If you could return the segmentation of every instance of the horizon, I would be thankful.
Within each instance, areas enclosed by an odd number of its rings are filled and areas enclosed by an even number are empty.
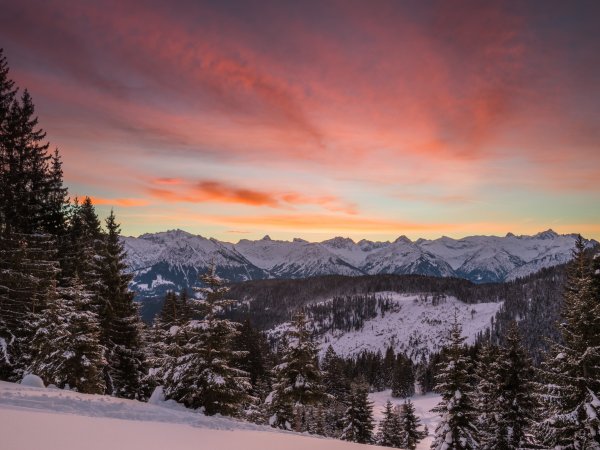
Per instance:
[[[0,23],[0,39],[16,84],[31,93],[42,128],[63,157],[65,181],[72,196],[90,196],[103,218],[113,207],[125,235],[140,235],[177,227],[224,241],[267,234],[286,241],[296,237],[314,242],[338,235],[384,241],[406,234],[410,239],[480,235],[529,234],[548,228],[600,240],[600,101],[600,30],[595,22],[600,12],[599,2],[388,2],[265,2],[257,6],[241,1],[78,2],[55,0],[48,2],[4,2]]]
[[[261,237],[253,239],[241,238],[236,242],[223,240],[210,236],[206,236],[178,228],[155,232],[145,233],[135,236],[121,234],[122,237],[138,239],[146,235],[157,235],[155,234],[182,232],[192,236],[210,240],[214,239],[218,241],[235,245],[245,240],[254,241],[266,240],[270,241],[291,243],[297,240],[303,241],[309,243],[321,243],[335,239],[348,239],[357,244],[362,241],[366,241],[378,243],[392,243],[403,238],[407,238],[410,242],[415,243],[421,240],[434,241],[440,239],[447,238],[455,240],[460,240],[475,237],[505,238],[510,237],[520,238],[527,237],[534,237],[548,232],[556,234],[558,236],[576,236],[582,234],[577,232],[567,233],[559,233],[551,228],[531,234],[521,234],[510,232],[510,231],[503,235],[486,235],[480,234],[455,237],[444,235],[432,238],[425,238],[421,237],[415,238],[411,238],[405,235],[398,235],[395,239],[381,240],[373,240],[364,238],[358,239],[347,236],[337,235],[318,241],[311,241],[298,237],[287,239],[272,238],[270,232]],[[585,240],[599,242],[595,239],[581,235]]]

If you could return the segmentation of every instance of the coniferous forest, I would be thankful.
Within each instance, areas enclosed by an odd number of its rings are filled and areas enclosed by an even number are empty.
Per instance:
[[[169,292],[152,323],[144,323],[131,291],[118,218],[112,213],[101,222],[90,197],[71,198],[64,183],[60,151],[51,147],[37,117],[32,96],[12,82],[7,61],[0,50],[0,380],[17,382],[29,373],[58,388],[143,401],[158,395],[209,415],[221,414],[268,426],[357,442],[412,450],[427,435],[410,399],[416,391],[440,393],[441,401],[434,410],[441,417],[432,446],[434,450],[534,449],[591,450],[600,448],[600,258],[593,257],[579,238],[560,291],[545,295],[559,297],[556,327],[538,335],[549,340],[535,343],[521,332],[536,321],[535,310],[521,317],[503,310],[493,331],[480,337],[475,345],[466,345],[460,323],[455,319],[442,351],[418,362],[390,347],[384,354],[364,352],[353,357],[342,357],[329,346],[320,359],[314,328],[360,329],[365,321],[387,311],[394,306],[365,292],[337,297],[330,305],[310,305],[310,296],[293,311],[279,310],[291,323],[280,340],[269,341],[258,313],[237,306],[241,288],[254,289],[251,284],[231,286],[211,268],[202,277],[203,288],[196,292]],[[405,399],[400,406],[386,405],[382,420],[377,426],[368,393],[390,389],[393,397]],[[461,280],[444,280],[443,292],[427,291],[437,298],[460,291],[474,303],[483,299]],[[336,315],[333,323],[324,320],[333,314],[329,307],[353,313]],[[423,279],[406,277],[404,283],[421,283]],[[510,285],[504,294],[510,307]]]

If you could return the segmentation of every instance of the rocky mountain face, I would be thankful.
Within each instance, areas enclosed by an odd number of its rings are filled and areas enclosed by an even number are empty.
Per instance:
[[[214,264],[220,276],[234,282],[274,278],[302,278],[325,275],[417,274],[443,277],[459,277],[478,283],[507,281],[536,272],[545,267],[550,267],[569,261],[576,234],[561,235],[549,230],[530,236],[516,236],[510,233],[503,237],[491,236],[473,236],[460,239],[445,237],[433,240],[420,239],[414,242],[403,235],[392,242],[353,241],[347,238],[338,237],[321,242],[308,242],[304,240],[282,241],[273,240],[266,236],[260,240],[241,240],[236,244],[209,239],[180,230],[174,230],[135,237],[123,237],[128,264],[134,276],[132,286],[140,299],[161,296],[168,290],[179,290],[197,285],[198,275],[204,272],[209,265]],[[596,241],[590,240],[588,246],[597,245]]]

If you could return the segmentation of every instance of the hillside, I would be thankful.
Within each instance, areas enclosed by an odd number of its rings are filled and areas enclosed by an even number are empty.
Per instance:
[[[463,328],[463,333],[469,344],[474,344],[478,336],[490,328],[493,319],[502,306],[502,302],[467,304],[452,297],[445,297],[438,299],[428,296],[380,292],[375,294],[372,298],[389,302],[385,310],[376,309],[375,314],[350,330],[332,326],[335,319],[332,314],[319,317],[311,316],[313,309],[308,309],[311,322],[317,333],[322,356],[329,345],[341,356],[354,356],[364,351],[385,353],[387,347],[392,347],[396,353],[400,352],[405,354],[417,363],[423,359],[427,360],[431,353],[439,352],[444,345],[450,327],[455,316]],[[269,331],[269,335],[274,338],[281,336],[288,329],[288,324],[284,323]],[[329,300],[318,306],[333,302]]]

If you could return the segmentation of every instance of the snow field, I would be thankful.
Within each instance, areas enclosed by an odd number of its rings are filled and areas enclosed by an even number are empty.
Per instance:
[[[474,343],[477,335],[490,327],[491,321],[503,303],[489,303],[467,304],[449,296],[435,306],[430,299],[424,302],[422,296],[383,292],[376,294],[393,299],[397,307],[395,312],[387,312],[384,317],[379,316],[366,322],[361,330],[346,332],[339,331],[329,332],[322,336],[320,344],[322,357],[330,344],[338,355],[347,356],[356,355],[365,350],[374,352],[381,351],[384,355],[387,347],[392,346],[396,352],[404,352],[417,363],[423,355],[426,359],[431,352],[439,351],[443,347],[445,339],[456,314],[468,343]]]
[[[173,402],[151,404],[105,396],[83,394],[55,389],[34,388],[12,383],[0,382],[0,449],[7,450],[100,450],[112,449],[145,450],[303,450],[354,450],[365,449],[362,445],[342,441],[292,433],[216,416],[210,417],[184,408]]]

